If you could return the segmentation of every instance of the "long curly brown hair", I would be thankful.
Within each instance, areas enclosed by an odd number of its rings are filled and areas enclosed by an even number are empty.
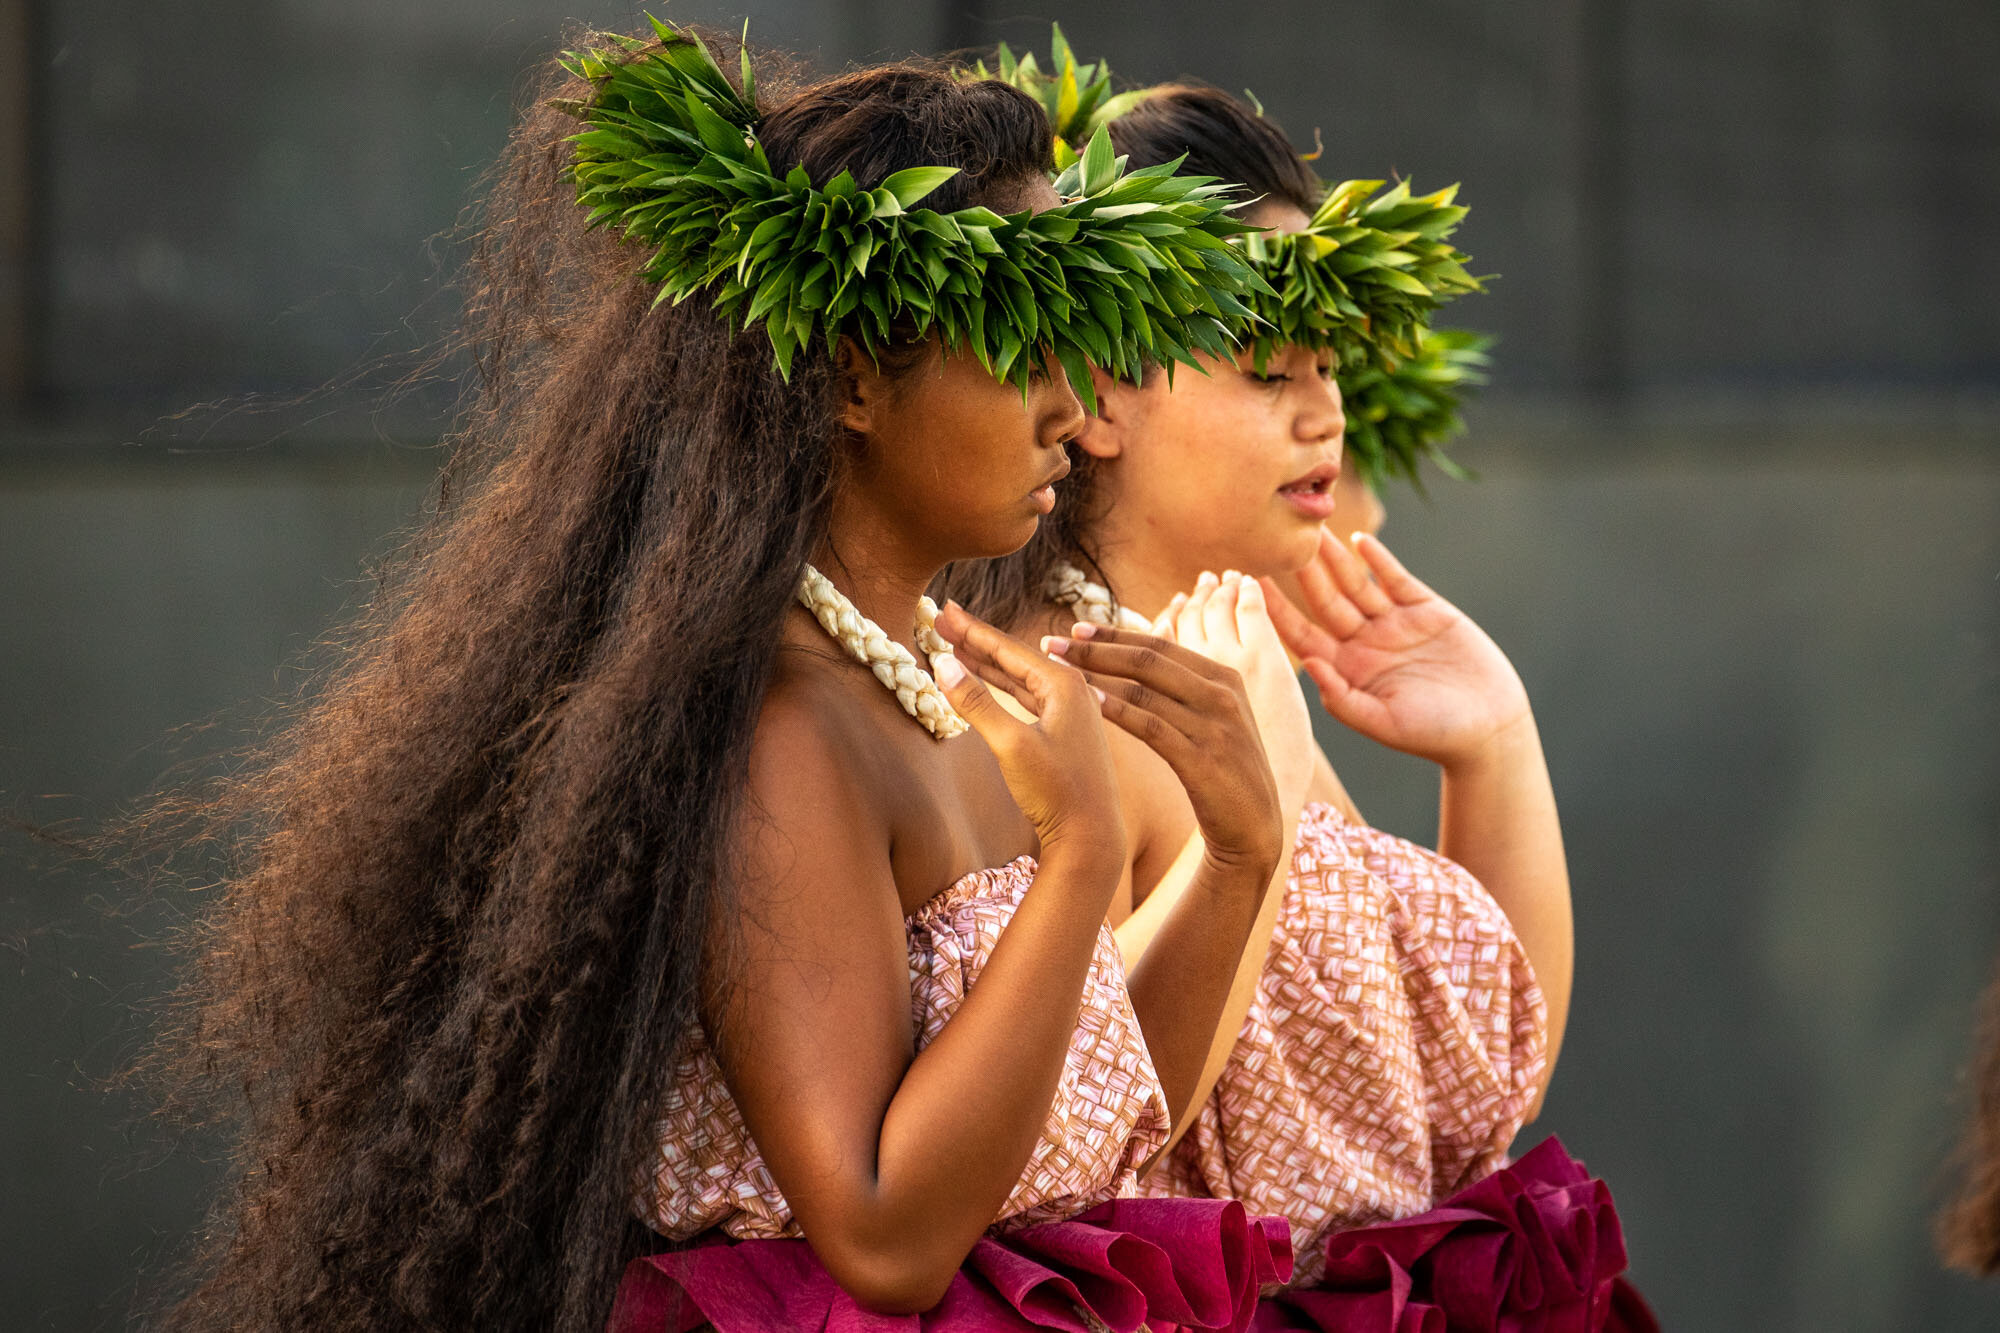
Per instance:
[[[754,725],[801,568],[824,535],[847,437],[836,424],[842,379],[824,346],[801,356],[782,383],[764,334],[730,332],[700,297],[662,306],[635,276],[643,254],[585,227],[563,174],[576,121],[548,104],[591,91],[549,62],[476,211],[464,285],[472,376],[434,512],[346,636],[336,667],[226,779],[142,815],[141,829],[204,830],[228,855],[157,1051],[173,1109],[225,1120],[238,1147],[235,1175],[166,1324],[187,1329],[601,1329],[624,1262],[647,1240],[632,1207],[679,1044],[724,968],[736,894],[730,852]],[[759,134],[779,171],[796,162],[821,182],[845,168],[869,186],[910,165],[962,167],[928,203],[943,210],[1001,201],[1050,164],[1049,130],[1033,101],[1000,83],[962,84],[939,69],[904,63],[766,93]]]

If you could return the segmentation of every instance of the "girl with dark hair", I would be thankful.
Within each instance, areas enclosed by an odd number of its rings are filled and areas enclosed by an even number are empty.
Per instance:
[[[1163,172],[1120,174],[1102,144],[1052,189],[1049,126],[1018,90],[905,64],[772,93],[671,26],[648,40],[598,37],[553,69],[513,135],[484,208],[467,298],[477,383],[434,519],[358,626],[342,663],[262,757],[180,812],[212,821],[237,850],[207,918],[169,1058],[241,1122],[238,1181],[219,1207],[206,1265],[169,1322],[194,1329],[568,1329],[629,1328],[1007,1328],[1157,1324],[1243,1329],[1260,1286],[1290,1269],[1283,1225],[1224,1201],[1135,1199],[1136,1176],[1191,1110],[1216,1024],[1283,846],[1277,796],[1240,680],[1164,639],[1098,677],[1144,688],[1116,698],[954,606],[939,614],[920,594],[943,565],[1018,548],[1051,505],[1090,385],[1081,352],[1115,368],[1229,344],[1248,279],[1212,188]],[[1126,857],[1104,718],[1181,773],[1221,773],[1196,804],[1209,870],[1128,983],[1105,921]],[[1127,271],[1095,257],[1103,249],[1158,264]],[[1092,322],[1105,300],[1146,319]]]
[[[953,566],[942,586],[972,609],[1091,674],[1124,659],[1119,646],[1148,629],[1206,650],[1203,605],[1222,595],[1268,603],[1278,632],[1228,659],[1248,683],[1294,844],[1249,952],[1205,1076],[1214,1080],[1196,1123],[1145,1186],[1162,1197],[1232,1197],[1292,1223],[1297,1285],[1270,1327],[1399,1327],[1381,1314],[1442,1305],[1453,1324],[1487,1302],[1522,1319],[1578,1319],[1577,1327],[1645,1327],[1651,1317],[1616,1277],[1625,1264],[1607,1194],[1552,1142],[1505,1171],[1509,1143],[1538,1106],[1559,1044],[1571,969],[1570,896],[1555,803],[1525,690],[1504,655],[1470,620],[1414,578],[1371,536],[1347,545],[1326,534],[1343,472],[1342,325],[1353,313],[1296,276],[1349,186],[1328,193],[1275,124],[1239,99],[1210,88],[1173,84],[1111,98],[1102,65],[1077,68],[1058,38],[1056,63],[1134,167],[1167,162],[1237,182],[1246,220],[1274,239],[1263,273],[1291,306],[1272,310],[1259,340],[1235,355],[1203,358],[1204,374],[1099,376],[1096,411],[1069,447],[1075,468],[1052,516],[1020,553],[976,566]],[[1196,829],[1187,809],[1220,774],[1187,783],[1126,737],[1112,737],[1130,851],[1119,942],[1136,966],[1159,946],[1154,925],[1175,910]],[[1281,638],[1304,663],[1332,715],[1374,739],[1441,765],[1440,850],[1436,853],[1366,826],[1317,745]],[[1549,1254],[1542,1240],[1521,1239],[1512,1262],[1566,1269],[1574,1282],[1530,1303],[1502,1270],[1449,1294],[1436,1283],[1461,1222],[1508,1212],[1515,1198],[1554,1199],[1575,1233],[1598,1236],[1587,1253]],[[1398,186],[1395,245],[1442,241],[1459,214],[1445,195],[1413,200]],[[1005,57],[1002,72],[1039,95],[1044,76]],[[1361,255],[1369,241],[1358,227],[1340,235]],[[1453,252],[1436,257],[1441,274],[1458,268]],[[1399,1288],[1380,1260],[1408,1269]]]

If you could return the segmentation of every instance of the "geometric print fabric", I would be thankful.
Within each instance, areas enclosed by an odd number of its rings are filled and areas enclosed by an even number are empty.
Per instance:
[[[1546,1060],[1547,1010],[1525,953],[1500,907],[1466,870],[1425,848],[1349,820],[1329,805],[1314,803],[1303,810],[1278,928],[1237,1044],[1196,1122],[1139,1187],[1143,1195],[1237,1198],[1249,1212],[1288,1219],[1296,1257],[1293,1285],[1309,1285],[1319,1278],[1324,1238],[1334,1230],[1414,1215],[1499,1167],[1528,1110]]]
[[[1079,1024],[1071,1042],[1046,1126],[996,1225],[999,1231],[1076,1216],[1108,1200],[1136,1193],[1138,1168],[1167,1140],[1169,1111],[1132,1007],[1116,940],[1108,925],[1101,927],[1082,993]],[[678,1063],[658,1133],[660,1148],[640,1217],[669,1240],[684,1241],[716,1227],[735,1239],[795,1238],[802,1234],[744,1124],[704,1035],[697,1025]],[[1036,861],[1024,856],[1002,867],[972,872],[907,917],[913,1029],[918,1050],[929,1044],[958,1009],[1034,878]]]

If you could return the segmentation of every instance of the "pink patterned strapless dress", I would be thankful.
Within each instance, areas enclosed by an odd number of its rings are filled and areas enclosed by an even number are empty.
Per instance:
[[[1289,1286],[1270,1292],[1253,1326],[1261,1331],[1309,1329],[1356,1333],[1655,1329],[1651,1313],[1626,1281],[1622,1232],[1607,1189],[1551,1139],[1510,1166],[1506,1154],[1531,1105],[1546,1062],[1547,1009],[1525,952],[1500,906],[1464,868],[1416,844],[1348,820],[1333,806],[1314,802],[1302,812],[1279,922],[1258,989],[1224,1071],[1193,1125],[1140,1188],[1158,1198],[1235,1198],[1251,1212],[1288,1220],[1296,1261]]]
[[[1259,1292],[1289,1276],[1292,1254],[1283,1220],[1256,1216],[1231,1199],[1141,1197],[1137,1172],[1168,1138],[1168,1108],[1131,1004],[1115,940],[1108,927],[1101,930],[1083,991],[1081,1013],[1045,1128],[996,1225],[976,1244],[939,1306],[920,1315],[884,1316],[859,1307],[820,1266],[755,1146],[706,1043],[698,1035],[680,1059],[662,1124],[660,1154],[642,1216],[676,1248],[632,1262],[621,1285],[611,1326],[618,1333],[679,1333],[708,1324],[721,1333],[889,1333],[997,1333],[1002,1330],[1246,1329],[1257,1316]],[[907,919],[913,1022],[919,1048],[935,1038],[958,1009],[1034,878],[1035,862],[1026,858],[962,878]]]

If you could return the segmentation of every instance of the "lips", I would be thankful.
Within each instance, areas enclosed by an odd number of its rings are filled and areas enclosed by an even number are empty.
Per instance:
[[[1279,493],[1287,495],[1316,495],[1331,493],[1341,471],[1337,463],[1322,463],[1299,477],[1280,486]]]
[[[1337,504],[1334,489],[1341,470],[1336,463],[1323,463],[1280,487],[1278,494],[1297,510],[1302,517],[1312,522],[1322,522],[1331,517]]]

